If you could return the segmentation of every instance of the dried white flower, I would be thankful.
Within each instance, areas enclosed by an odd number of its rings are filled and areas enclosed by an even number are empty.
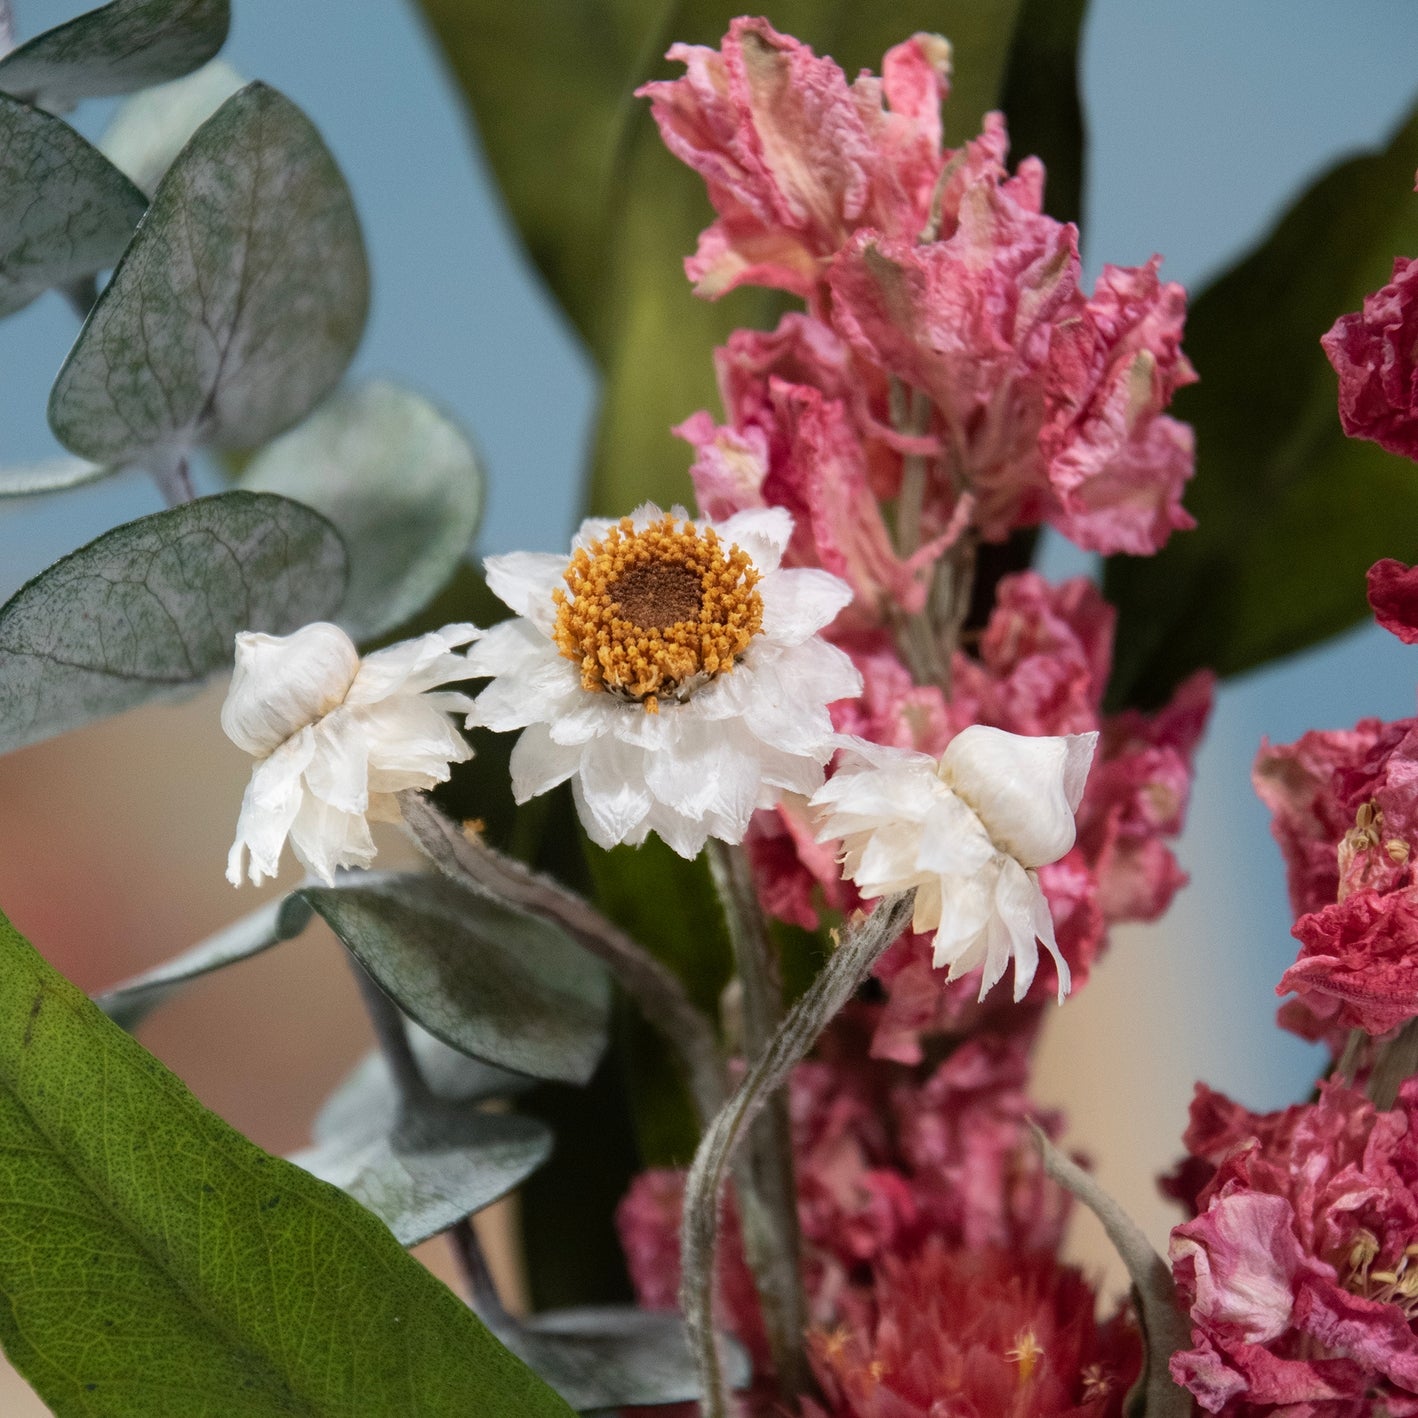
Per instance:
[[[816,569],[779,569],[793,521],[783,509],[748,510],[718,525],[647,505],[621,521],[587,520],[574,540],[571,557],[522,553],[488,559],[488,584],[519,616],[492,628],[468,656],[475,673],[495,677],[477,698],[473,721],[498,731],[523,730],[511,758],[514,795],[519,803],[571,779],[580,818],[592,840],[604,847],[643,841],[652,830],[684,857],[694,857],[709,837],[741,842],[754,810],[772,805],[784,790],[809,795],[821,784],[834,745],[828,703],[860,693],[861,678],[845,654],[816,635],[852,597],[844,581]]]
[[[247,851],[251,882],[275,875],[287,836],[299,861],[327,883],[340,866],[368,866],[375,854],[369,820],[399,821],[396,793],[405,789],[426,789],[449,778],[449,765],[473,756],[450,716],[473,707],[469,695],[434,688],[471,676],[467,657],[452,652],[481,634],[473,625],[456,625],[373,652],[361,660],[352,641],[338,626],[321,622],[282,637],[243,631],[236,638],[236,666],[221,717],[228,738],[259,760],[246,790],[226,874],[234,886],[240,884]]]
[[[1035,868],[1059,859],[1073,847],[1077,810],[1098,737],[1096,733],[1058,737],[1027,737],[976,724],[956,735],[938,762],[926,755],[850,739],[845,762],[811,801],[822,811],[817,840],[842,840],[844,873],[868,899],[915,888],[913,930],[935,933],[933,963],[954,979],[983,964],[980,999],[999,981],[1012,958],[1015,965],[1015,1000],[1021,999],[1035,978],[1040,940],[1056,960],[1060,1002],[1071,987],[1069,969],[1057,947],[1052,919]]]

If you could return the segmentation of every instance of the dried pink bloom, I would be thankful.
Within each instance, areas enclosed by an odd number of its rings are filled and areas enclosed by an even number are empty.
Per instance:
[[[1391,282],[1364,299],[1362,312],[1341,316],[1320,342],[1339,377],[1339,412],[1345,434],[1375,442],[1389,451],[1408,458],[1418,458],[1418,363],[1415,359],[1415,346],[1418,342],[1418,263],[1399,256],[1394,262]]]
[[[1137,1333],[1125,1313],[1099,1324],[1096,1295],[1078,1271],[1061,1265],[1047,1252],[1019,1253],[992,1248],[955,1250],[933,1236],[917,1254],[884,1262],[870,1291],[845,1296],[837,1325],[811,1335],[811,1356],[824,1397],[803,1402],[803,1418],[942,1418],[955,1414],[994,1418],[1120,1418],[1124,1398],[1139,1370],[1141,1358]]]
[[[760,19],[734,19],[720,50],[679,44],[667,56],[687,67],[683,77],[642,86],[667,148],[704,177],[718,220],[701,235],[698,252],[685,265],[700,295],[716,297],[744,282],[772,286],[810,299],[819,287],[822,266],[859,225],[913,236],[924,225],[942,163],[940,107],[948,88],[949,46],[936,36],[918,35],[888,53],[880,80],[865,72],[849,86],[839,66]]]
[[[1379,1113],[1361,1095],[1332,1082],[1321,1085],[1319,1101],[1267,1115],[1247,1115],[1216,1095],[1199,1090],[1188,1145],[1205,1148],[1218,1171],[1199,1196],[1200,1213],[1173,1231],[1171,1254],[1180,1296],[1191,1314],[1194,1347],[1173,1357],[1172,1372],[1207,1411],[1242,1418],[1284,1414],[1294,1418],[1356,1418],[1381,1412],[1402,1416],[1418,1413],[1418,1339],[1411,1322],[1418,1309],[1418,1273],[1408,1274],[1414,1235],[1418,1235],[1418,1084],[1409,1082],[1392,1112]]]
[[[1367,597],[1379,624],[1407,644],[1418,643],[1418,568],[1387,557],[1375,563],[1367,572]]]

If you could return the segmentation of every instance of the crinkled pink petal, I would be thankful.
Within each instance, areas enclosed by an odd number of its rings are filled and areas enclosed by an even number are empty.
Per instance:
[[[1379,624],[1406,644],[1418,643],[1418,566],[1409,566],[1387,557],[1375,563],[1367,572],[1367,598]]]
[[[697,453],[690,472],[700,513],[710,519],[723,520],[740,511],[765,506],[762,489],[768,471],[766,439],[761,430],[750,427],[741,431],[717,425],[708,413],[700,411],[674,428],[672,432],[692,445]]]
[[[1297,1327],[1336,1354],[1351,1358],[1371,1372],[1378,1373],[1411,1392],[1418,1392],[1418,1343],[1405,1313],[1392,1303],[1383,1303],[1353,1294],[1322,1278],[1311,1276],[1302,1281],[1296,1301],[1294,1318]]]

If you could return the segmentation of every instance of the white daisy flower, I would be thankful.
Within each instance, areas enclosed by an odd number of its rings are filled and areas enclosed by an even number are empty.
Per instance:
[[[399,821],[396,793],[406,789],[427,789],[449,778],[449,765],[473,756],[450,715],[473,708],[467,693],[429,690],[471,676],[467,656],[451,652],[481,634],[473,625],[460,624],[379,650],[361,659],[352,641],[337,625],[319,622],[283,637],[247,632],[237,634],[235,671],[221,715],[224,731],[236,745],[260,760],[246,789],[226,877],[239,886],[246,852],[250,853],[249,878],[254,884],[275,873],[288,835],[297,859],[328,884],[339,866],[367,866],[376,856],[368,821]]]
[[[771,806],[783,791],[810,794],[821,785],[834,744],[827,704],[860,693],[862,680],[846,655],[816,635],[852,598],[847,584],[822,570],[779,568],[793,522],[782,508],[754,509],[715,524],[647,504],[620,521],[587,520],[573,542],[571,556],[519,553],[487,559],[490,588],[519,615],[490,629],[468,655],[474,674],[493,676],[469,721],[500,731],[523,730],[511,757],[514,796],[520,803],[570,779],[582,824],[598,846],[642,842],[652,830],[686,859],[696,856],[708,837],[740,843],[755,809]]]
[[[817,840],[842,839],[844,873],[869,900],[915,888],[913,930],[935,933],[933,964],[947,967],[952,980],[983,964],[980,999],[999,981],[1012,958],[1015,966],[1014,1000],[1022,999],[1037,972],[1039,940],[1053,956],[1058,971],[1060,1003],[1070,988],[1070,971],[1057,946],[1051,914],[1034,869],[1064,856],[1075,844],[1075,818],[1098,736],[1094,733],[1061,737],[1027,737],[976,724],[957,734],[938,762],[926,755],[850,739],[847,760],[811,801],[822,811]]]

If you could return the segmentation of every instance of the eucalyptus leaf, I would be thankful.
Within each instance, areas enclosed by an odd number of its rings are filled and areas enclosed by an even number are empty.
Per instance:
[[[381,1222],[339,1191],[255,1147],[196,1101],[184,1085],[56,972],[0,917],[0,1228],[0,1338],[10,1359],[59,1418],[188,1418],[205,1413],[230,1418],[366,1418],[375,1414],[567,1418],[566,1404],[491,1336],[467,1307],[402,1249]]]
[[[107,1016],[126,1030],[132,1031],[147,1015],[183,986],[203,976],[252,957],[301,933],[311,918],[311,909],[297,897],[288,897],[263,906],[172,959],[96,996],[94,1001]]]
[[[56,380],[49,402],[50,424],[65,447],[97,462],[145,462],[200,446],[245,447],[262,443],[297,422],[339,381],[359,341],[368,310],[368,275],[362,239],[348,188],[316,130],[297,108],[274,90],[255,82],[231,98],[197,130],[158,186],[146,219],[84,325]]]
[[[403,1011],[444,1042],[476,1058],[538,1078],[581,1084],[591,1076],[605,1046],[610,999],[609,980],[604,968],[555,926],[480,897],[441,877],[418,874],[360,874],[332,887],[306,887],[300,892]]]
[[[552,1131],[536,1120],[513,1115],[451,1110],[435,1116],[415,1116],[412,1127],[394,1132],[332,1138],[291,1156],[290,1161],[349,1194],[385,1222],[401,1244],[409,1248],[442,1232],[508,1193],[545,1161],[553,1146]]]
[[[312,506],[332,522],[344,538],[351,560],[350,584],[339,620],[356,639],[373,639],[405,623],[426,606],[451,577],[476,533],[484,503],[483,475],[476,454],[458,426],[422,397],[389,383],[378,382],[336,392],[310,418],[259,453],[242,475],[240,485],[254,491],[276,492]]]
[[[1156,704],[1190,671],[1205,666],[1233,675],[1312,644],[1366,618],[1365,570],[1381,556],[1418,561],[1418,478],[1412,463],[1344,435],[1338,419],[1336,378],[1318,342],[1338,316],[1360,308],[1365,296],[1388,282],[1395,253],[1418,254],[1418,203],[1412,181],[1418,162],[1418,114],[1415,107],[1383,152],[1341,163],[1302,195],[1258,248],[1192,302],[1183,343],[1202,380],[1178,393],[1172,412],[1196,428],[1198,465],[1183,501],[1199,523],[1195,530],[1175,535],[1154,558],[1110,558],[1104,590],[1120,611],[1111,693],[1118,704]]]
[[[120,470],[71,457],[59,457],[30,464],[0,468],[0,498],[28,496],[69,489],[102,479]]]
[[[98,146],[102,152],[143,191],[151,195],[192,135],[224,102],[243,87],[246,82],[238,72],[217,58],[188,75],[143,91],[123,101],[105,130]]]
[[[148,204],[144,196],[113,164],[63,121],[0,93],[0,317],[18,311],[44,291],[111,267],[119,260]]]
[[[538,1314],[516,1332],[501,1332],[504,1342],[559,1393],[574,1408],[582,1411],[693,1402],[701,1392],[683,1324],[676,1315],[621,1307],[589,1307]],[[735,1341],[723,1339],[728,1383],[735,1388],[747,1387],[752,1373],[746,1352]]]
[[[338,535],[317,512],[270,494],[232,492],[196,501],[120,526],[49,567],[0,608],[0,752],[11,750],[142,703],[192,687],[233,661],[235,633],[245,629],[284,634],[335,612],[345,581],[345,554]]]
[[[0,61],[0,90],[39,107],[64,111],[82,99],[124,94],[182,76],[210,60],[224,44],[230,26],[230,0],[114,0],[44,32],[14,49]]]
[[[480,137],[524,242],[606,376],[589,500],[594,510],[618,515],[649,496],[664,505],[688,500],[688,450],[668,430],[696,410],[717,403],[711,352],[735,327],[771,324],[785,302],[773,293],[742,289],[711,305],[693,296],[681,265],[713,215],[701,179],[663,149],[645,103],[631,96],[644,81],[683,72],[661,58],[672,41],[717,46],[741,6],[728,0],[690,0],[667,6],[660,0],[534,0],[512,7],[493,0],[419,0],[477,119]],[[956,77],[946,119],[954,143],[976,134],[983,113],[998,103],[1020,0],[905,0],[886,7],[847,0],[786,0],[772,11],[774,25],[836,58],[850,75],[865,65],[879,71],[883,53],[916,30],[939,31],[954,43]]]

